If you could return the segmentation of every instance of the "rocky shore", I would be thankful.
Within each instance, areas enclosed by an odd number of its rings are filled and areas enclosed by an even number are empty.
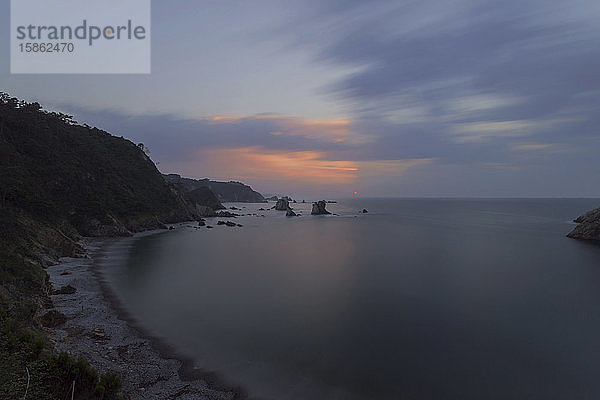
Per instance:
[[[576,239],[592,241],[600,243],[600,207],[587,213],[581,216],[573,221],[579,224],[566,236]]]
[[[137,325],[128,315],[103,279],[102,264],[124,256],[128,247],[136,237],[120,239],[89,239],[86,245],[88,258],[63,258],[59,264],[46,268],[55,291],[52,296],[54,311],[66,315],[66,321],[61,321],[56,327],[49,329],[49,335],[58,351],[65,351],[75,356],[85,357],[92,366],[103,372],[110,370],[119,374],[123,384],[122,388],[126,399],[180,399],[230,400],[247,398],[241,389],[224,384],[213,372],[193,368],[193,362],[182,357],[158,339],[154,338]]]

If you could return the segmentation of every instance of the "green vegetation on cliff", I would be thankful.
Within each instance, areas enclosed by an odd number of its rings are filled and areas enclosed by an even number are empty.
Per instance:
[[[153,163],[140,147],[125,139],[113,136],[99,129],[76,125],[67,115],[44,112],[37,103],[27,104],[3,95],[0,99],[0,172],[2,176],[0,183],[0,205],[4,208],[18,209],[39,221],[55,225],[67,223],[83,234],[93,234],[103,226],[112,227],[117,230],[136,231],[159,226],[163,223],[182,220],[191,217],[190,211],[176,190],[165,181]]]
[[[163,227],[165,223],[188,220],[195,217],[195,209],[175,186],[166,181],[140,146],[96,128],[78,125],[69,115],[44,111],[38,103],[26,103],[0,92],[0,372],[0,399],[22,398],[28,389],[27,398],[44,399],[60,399],[69,397],[75,380],[75,399],[109,399],[115,397],[120,385],[118,378],[111,373],[99,375],[83,360],[77,360],[65,355],[56,355],[46,339],[39,316],[46,309],[52,309],[47,275],[44,268],[62,256],[81,256],[84,252],[78,243],[82,236],[105,236],[126,235],[142,230]],[[31,378],[27,389],[27,371]]]

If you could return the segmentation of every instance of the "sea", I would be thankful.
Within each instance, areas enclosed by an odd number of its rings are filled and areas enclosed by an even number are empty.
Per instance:
[[[310,216],[311,202],[291,204],[300,217],[286,217],[284,212],[269,209],[275,204],[227,203],[242,215],[234,219],[243,227],[216,225],[221,218],[206,219],[212,229],[194,223],[127,241],[121,261],[106,265],[101,272],[111,289],[136,322],[193,361],[197,367],[214,372],[226,382],[243,387],[251,398],[280,400],[453,399],[600,399],[600,246],[567,238],[575,217],[600,205],[599,199],[373,199],[353,198],[326,205],[333,215]]]

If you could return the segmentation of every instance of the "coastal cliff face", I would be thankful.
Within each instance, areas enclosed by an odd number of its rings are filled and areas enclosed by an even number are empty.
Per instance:
[[[600,207],[587,213],[581,216],[573,221],[579,224],[566,236],[571,238],[592,241],[600,243]]]
[[[165,179],[181,188],[185,192],[187,193],[203,187],[209,188],[217,197],[220,202],[235,202],[258,203],[262,203],[266,202],[265,198],[259,193],[253,190],[250,186],[237,182],[232,181],[228,182],[224,182],[212,181],[208,179],[198,179],[184,178],[177,174],[164,175]]]
[[[59,256],[79,257],[85,254],[80,242],[83,236],[121,236],[144,230],[164,227],[168,223],[194,219],[197,214],[194,207],[174,185],[166,181],[140,145],[98,129],[79,125],[69,115],[44,111],[38,103],[27,103],[0,92],[0,370],[7,372],[6,379],[0,379],[0,392],[15,398],[14,382],[20,382],[21,370],[42,368],[49,381],[40,381],[40,370],[34,373],[29,393],[31,398],[43,398],[53,387],[71,384],[66,370],[74,361],[66,356],[54,356],[51,349],[42,350],[47,346],[41,326],[63,320],[64,316],[52,309],[51,288],[44,268],[57,262]],[[92,378],[98,374],[78,360]],[[94,379],[90,379],[91,393],[96,389]],[[49,363],[54,365],[60,360],[54,369],[48,370]],[[44,318],[53,312],[56,318]],[[13,336],[20,339],[6,341]]]
[[[99,129],[76,125],[67,115],[43,112],[38,104],[30,104],[6,99],[0,105],[0,169],[3,175],[0,181],[1,207],[11,213],[21,212],[34,219],[51,225],[68,224],[75,228],[80,234],[88,236],[117,235],[158,227],[165,223],[193,218],[193,210],[177,192],[175,188],[164,180],[154,164],[141,148],[128,140],[113,136]]]
[[[79,125],[68,115],[44,111],[38,103],[27,103],[0,92],[0,290],[6,296],[0,296],[0,303],[7,303],[11,296],[5,294],[19,291],[21,285],[30,293],[42,294],[46,291],[42,267],[49,265],[60,257],[82,255],[82,250],[78,243],[82,236],[124,236],[139,231],[164,227],[168,223],[193,219],[197,214],[194,207],[176,187],[165,180],[141,146],[98,129]]]
[[[202,217],[213,216],[216,210],[226,209],[220,202],[214,193],[207,187],[201,187],[184,194],[186,198],[191,204],[194,205],[198,215]]]

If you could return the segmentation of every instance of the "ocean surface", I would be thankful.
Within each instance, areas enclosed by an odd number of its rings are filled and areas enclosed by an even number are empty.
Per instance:
[[[600,205],[600,199],[353,199],[327,205],[338,216],[310,216],[310,203],[292,205],[304,215],[293,219],[273,210],[256,211],[265,204],[226,204],[255,215],[235,218],[243,227],[216,226],[216,220],[207,220],[215,229],[186,227],[132,240],[122,261],[110,265],[102,272],[117,296],[139,323],[194,360],[197,366],[217,372],[225,381],[243,386],[253,398],[290,400],[437,399],[600,399],[600,247],[566,238],[575,217]],[[369,214],[357,213],[367,207]]]

